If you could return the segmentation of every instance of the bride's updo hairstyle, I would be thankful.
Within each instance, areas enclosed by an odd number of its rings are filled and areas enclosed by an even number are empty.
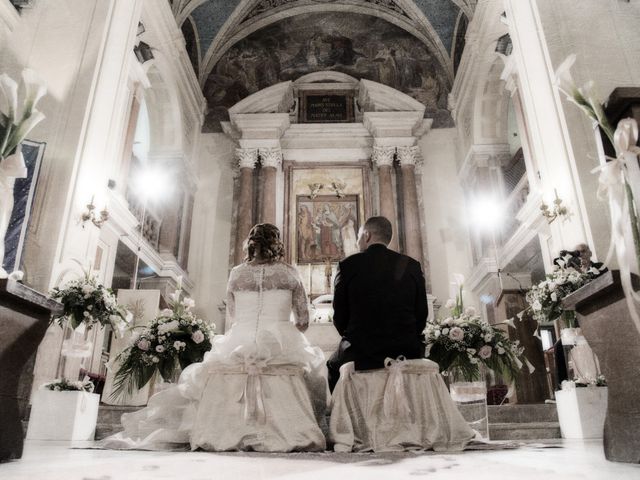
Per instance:
[[[245,243],[246,253],[245,262],[251,262],[259,252],[261,260],[269,262],[277,261],[283,258],[284,254],[284,246],[280,238],[280,230],[275,226],[268,223],[256,224],[250,231]]]

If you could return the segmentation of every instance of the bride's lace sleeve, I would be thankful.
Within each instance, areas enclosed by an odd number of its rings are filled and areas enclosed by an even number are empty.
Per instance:
[[[226,296],[226,324],[233,324],[235,316],[235,301],[234,290],[237,274],[236,276],[234,268],[230,273],[227,285]]]
[[[297,271],[294,268],[295,286],[292,292],[292,308],[296,325],[308,325],[309,321],[308,299],[301,279]]]

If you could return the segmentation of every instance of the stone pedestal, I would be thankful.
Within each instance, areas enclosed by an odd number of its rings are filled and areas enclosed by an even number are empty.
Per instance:
[[[640,381],[640,334],[633,324],[621,286],[619,271],[609,271],[565,298],[562,306],[569,310],[575,310],[583,334],[599,360],[601,369],[608,383],[608,398],[607,413],[604,428],[604,450],[607,460],[640,464]],[[640,286],[639,277],[633,276],[634,289],[638,290]]]
[[[607,402],[607,387],[580,387],[572,389],[556,391],[555,395],[559,421],[563,439],[600,439],[603,435],[603,427],[605,419]]]
[[[27,434],[27,440],[64,441],[90,441],[94,440],[100,398],[98,394],[76,391],[62,391],[40,390],[34,393],[33,401]]]
[[[33,370],[36,351],[48,327],[51,314],[62,312],[62,305],[15,281],[14,280],[0,280],[0,462],[21,457],[23,448],[23,431],[21,421],[25,415],[29,400],[33,378]]]

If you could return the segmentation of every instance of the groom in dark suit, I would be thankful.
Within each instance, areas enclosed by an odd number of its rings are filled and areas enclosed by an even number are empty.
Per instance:
[[[379,216],[369,218],[360,229],[357,242],[360,252],[345,259],[339,263],[335,279],[333,304],[334,312],[334,324],[342,338],[337,350],[327,362],[329,374],[329,386],[332,391],[339,377],[339,367],[345,363],[354,361],[356,370],[383,368],[386,357],[395,358],[403,354],[407,359],[424,357],[423,331],[425,327],[428,310],[424,276],[419,262],[407,256],[388,249],[392,236],[392,226],[387,218]]]

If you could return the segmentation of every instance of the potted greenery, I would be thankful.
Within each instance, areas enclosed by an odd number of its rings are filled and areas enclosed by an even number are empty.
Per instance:
[[[465,308],[462,299],[462,285],[455,300],[449,300],[445,305],[450,311],[450,315],[445,318],[437,319],[427,322],[425,332],[426,356],[438,364],[443,375],[448,377],[451,396],[456,404],[467,406],[460,410],[468,423],[484,437],[488,438],[487,390],[483,375],[484,370],[491,370],[512,383],[519,374],[524,362],[531,373],[533,368],[523,355],[524,350],[517,341],[511,341],[503,329],[490,325],[479,316],[472,307]]]

